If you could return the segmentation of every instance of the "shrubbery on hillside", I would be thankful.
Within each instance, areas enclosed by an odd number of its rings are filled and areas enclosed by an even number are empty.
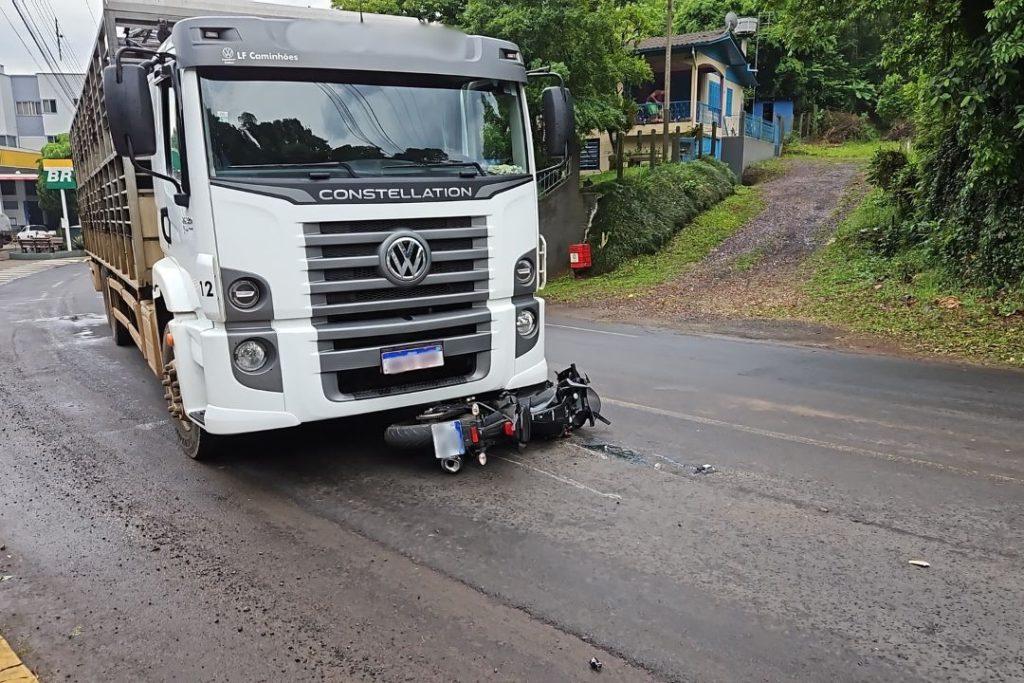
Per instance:
[[[633,256],[655,253],[698,214],[734,192],[737,179],[727,166],[715,160],[698,160],[690,163],[662,165],[638,174],[627,175],[621,182],[609,181],[595,187],[603,193],[590,230],[590,242],[593,248],[593,272],[597,274],[612,270]]]

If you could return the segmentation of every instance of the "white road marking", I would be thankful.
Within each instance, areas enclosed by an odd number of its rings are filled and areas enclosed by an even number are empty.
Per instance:
[[[21,264],[0,270],[0,285],[40,272],[56,267],[76,263],[83,262],[82,258],[68,258],[64,259],[49,259],[43,260],[27,261]]]
[[[622,496],[612,493],[603,492],[588,486],[570,478],[564,477],[528,464],[518,460],[502,456],[493,456],[499,459],[509,462],[538,473],[549,477],[555,480],[581,490],[584,490],[602,497],[617,500],[622,500]]]
[[[688,414],[611,398],[602,397],[602,403],[710,426],[726,428],[768,438],[826,449],[848,454],[865,456],[889,461],[928,467],[963,475],[982,476],[1000,481],[1022,484],[1024,480],[1016,477],[994,473],[983,473],[976,470],[968,469],[915,457],[877,451],[803,436],[768,430],[706,417]]]
[[[616,336],[632,338],[636,338],[640,335],[635,335],[610,331],[564,325],[548,323],[547,327],[567,329]]]

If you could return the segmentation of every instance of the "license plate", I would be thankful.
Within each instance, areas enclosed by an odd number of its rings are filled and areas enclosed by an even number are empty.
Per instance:
[[[422,369],[443,366],[444,362],[443,348],[441,344],[432,344],[427,346],[381,351],[381,362],[382,372],[387,375],[397,374]]]
[[[436,423],[431,426],[435,455],[438,460],[463,455],[465,451],[465,443],[463,435],[462,423],[457,420],[449,422]]]

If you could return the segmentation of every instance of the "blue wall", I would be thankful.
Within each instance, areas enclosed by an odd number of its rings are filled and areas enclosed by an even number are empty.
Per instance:
[[[790,100],[769,100],[767,101],[755,101],[753,105],[753,116],[763,118],[764,116],[766,103],[770,105],[768,109],[773,112],[771,116],[771,123],[777,123],[777,117],[782,116],[784,128],[783,134],[783,138],[793,130],[794,122],[794,103]]]

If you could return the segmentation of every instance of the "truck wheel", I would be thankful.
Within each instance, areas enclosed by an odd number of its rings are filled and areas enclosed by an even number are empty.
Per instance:
[[[104,301],[106,314],[111,330],[114,343],[118,346],[128,346],[134,344],[134,340],[126,328],[117,320],[112,311],[113,306],[112,297],[109,286],[104,285]]]
[[[225,437],[208,433],[186,415],[181,397],[173,348],[164,342],[162,345],[164,372],[162,383],[165,388],[165,398],[168,403],[168,411],[174,426],[179,447],[185,455],[194,460],[207,460],[216,455]]]

